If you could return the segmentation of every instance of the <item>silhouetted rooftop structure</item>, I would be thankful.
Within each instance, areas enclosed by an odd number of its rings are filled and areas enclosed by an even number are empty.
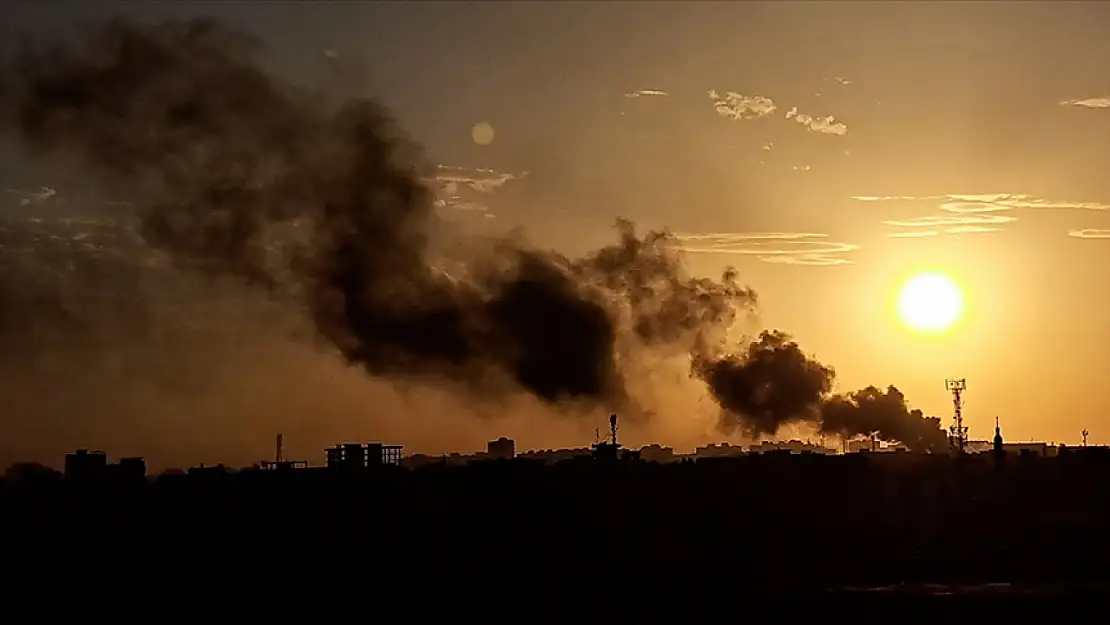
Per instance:
[[[90,451],[86,449],[79,449],[65,457],[65,468],[64,472],[66,479],[93,479],[103,477],[107,471],[107,455],[102,451]]]
[[[386,465],[400,465],[403,457],[403,446],[397,445],[385,445],[381,443],[347,443],[326,449],[328,469],[361,469]]]
[[[515,441],[505,437],[501,437],[496,440],[487,443],[487,456],[491,459],[511,459],[515,457]]]

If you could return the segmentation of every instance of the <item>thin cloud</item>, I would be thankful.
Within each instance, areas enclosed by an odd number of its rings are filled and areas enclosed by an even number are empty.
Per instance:
[[[1110,108],[1110,97],[1099,97],[1080,99],[1060,100],[1059,105],[1064,106],[1090,108],[1099,109]]]
[[[812,266],[828,266],[850,264],[855,262],[843,256],[858,249],[857,245],[826,240],[827,234],[796,232],[770,232],[766,233],[684,233],[674,235],[676,248],[688,253],[743,255],[755,256],[758,260],[770,263]]]
[[[810,115],[799,113],[797,107],[793,107],[785,115],[786,119],[792,119],[798,123],[807,127],[810,131],[825,134],[843,136],[847,134],[848,128],[845,123],[837,121],[833,116],[819,117],[814,117]]]
[[[886,220],[881,223],[891,226],[910,228],[931,228],[939,226],[969,226],[1000,225],[1017,221],[1016,217],[1005,215],[961,214],[952,214],[950,215],[933,215],[905,220]]]
[[[1000,231],[1000,228],[976,225],[967,225],[963,226],[959,226],[946,229],[944,233],[951,234],[964,234],[987,233]]]
[[[962,225],[947,228],[940,230],[914,230],[890,233],[886,235],[889,238],[918,238],[933,237],[945,234],[955,235],[998,232],[1000,228],[976,225]]]
[[[493,193],[508,183],[525,177],[528,172],[516,174],[481,168],[469,168],[441,165],[437,168],[432,185],[438,194],[433,206],[438,209],[448,209],[462,213],[480,215],[491,219],[495,217],[487,205],[475,198],[462,196],[468,191],[487,195]]]
[[[871,202],[936,202],[940,213],[906,220],[888,220],[881,223],[900,228],[925,228],[928,234],[892,233],[886,236],[893,238],[904,238],[918,236],[936,236],[940,234],[965,234],[995,232],[1000,230],[999,226],[1016,221],[1015,216],[998,214],[1019,209],[1084,210],[1102,211],[1110,209],[1110,205],[1101,202],[1048,200],[1024,194],[948,194],[929,196],[853,196],[853,200]]]
[[[902,196],[853,196],[851,199],[859,201],[876,202],[899,201],[914,201],[924,199],[933,199],[928,197]],[[934,196],[938,198],[942,196]]]
[[[1080,229],[1078,230],[1071,230],[1067,233],[1069,237],[1083,239],[1110,239],[1110,229]]]
[[[640,90],[626,93],[623,95],[627,98],[656,97],[664,97],[669,96],[667,92],[661,90],[649,89]]]
[[[500,172],[491,169],[473,168],[440,165],[434,177],[436,183],[443,186],[454,185],[462,185],[483,193],[491,193],[509,182],[520,179],[526,176],[528,172],[523,172],[519,174]]]
[[[889,238],[916,238],[931,237],[940,235],[943,232],[939,230],[918,230],[914,231],[908,231],[888,233],[886,236]]]
[[[773,114],[777,107],[770,98],[762,96],[749,96],[730,91],[722,95],[715,90],[709,90],[708,95],[718,115],[730,119],[739,120],[763,118]]]
[[[939,208],[947,212],[969,213],[982,212],[991,212],[1025,208],[1067,210],[1110,210],[1110,204],[1091,201],[1072,201],[1050,200],[1031,196],[1027,194],[948,194],[946,195],[918,196],[853,196],[852,200],[874,202],[888,202],[899,201],[906,202],[939,201]]]
[[[20,205],[23,206],[44,202],[56,196],[58,192],[53,188],[43,186],[39,190],[33,191],[10,189],[6,189],[7,193],[18,196]]]
[[[850,85],[854,82],[849,79],[843,77],[838,76],[833,79],[840,84],[846,86]]]

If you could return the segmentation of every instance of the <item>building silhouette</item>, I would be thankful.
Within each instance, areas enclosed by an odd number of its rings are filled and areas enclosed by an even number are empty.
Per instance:
[[[133,457],[121,458],[118,463],[112,465],[108,462],[106,453],[98,450],[92,451],[85,449],[80,449],[65,456],[64,465],[64,479],[71,481],[81,481],[100,480],[108,478],[131,480],[140,480],[145,479],[147,470],[144,457]]]
[[[64,467],[64,475],[67,480],[79,480],[98,479],[104,477],[107,473],[107,457],[104,451],[90,451],[86,449],[79,449],[74,452],[65,456]]]
[[[504,437],[499,437],[498,440],[487,442],[487,457],[491,459],[513,459],[515,456],[515,440]]]
[[[347,443],[330,448],[326,450],[328,468],[335,469],[364,469],[370,467],[379,467],[383,465],[401,465],[403,453],[403,446],[397,445],[385,445],[381,443]]]

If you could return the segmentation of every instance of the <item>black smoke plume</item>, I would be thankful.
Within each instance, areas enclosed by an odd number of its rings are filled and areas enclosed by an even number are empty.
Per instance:
[[[627,370],[643,351],[688,356],[726,413],[750,433],[772,433],[786,423],[805,421],[839,434],[874,434],[920,447],[936,438],[919,412],[908,413],[900,394],[866,390],[848,397],[829,397],[834,372],[810,359],[783,333],[767,333],[735,356],[722,349],[736,316],[755,305],[755,296],[730,269],[718,281],[688,277],[667,233],[652,232],[640,238],[629,221],[618,222],[619,241],[583,258],[571,259],[507,237],[478,260],[438,257],[430,235],[444,226],[433,208],[432,171],[417,148],[376,101],[349,99],[338,104],[280,83],[256,64],[257,42],[217,23],[203,20],[147,26],[116,20],[90,30],[79,43],[25,46],[0,76],[0,129],[15,134],[31,151],[73,157],[103,186],[139,205],[143,239],[189,267],[258,284],[304,308],[319,335],[370,374],[392,379],[450,381],[484,397],[506,392],[506,383],[550,403],[574,401],[634,410]]]
[[[763,333],[741,353],[695,361],[695,373],[708,384],[711,392],[722,408],[722,425],[726,430],[738,428],[752,436],[775,434],[781,427],[797,423],[814,424],[820,432],[844,437],[871,436],[902,443],[913,451],[942,452],[948,441],[937,417],[925,417],[920,410],[909,410],[902,392],[891,385],[885,393],[873,386],[848,394],[831,395],[835,372],[809,356],[789,336],[777,331]]]
[[[434,259],[428,236],[438,226],[429,181],[433,169],[380,105],[370,100],[348,100],[337,106],[278,82],[255,63],[256,42],[217,23],[203,20],[147,26],[116,20],[91,30],[81,42],[23,47],[1,79],[3,128],[16,134],[31,151],[73,157],[108,189],[126,194],[141,210],[143,238],[184,264],[219,275],[236,275],[304,306],[321,336],[338,348],[346,360],[373,375],[397,379],[446,379],[479,394],[502,393],[507,382],[547,402],[577,401],[617,408],[631,406],[623,366],[640,349],[703,352],[755,297],[728,271],[721,282],[688,278],[662,232],[638,238],[629,222],[619,223],[620,241],[577,261],[507,239],[481,260],[457,266]]]

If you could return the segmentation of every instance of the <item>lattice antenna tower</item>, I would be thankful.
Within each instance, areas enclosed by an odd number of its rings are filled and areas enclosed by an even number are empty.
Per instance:
[[[966,388],[966,380],[962,378],[945,380],[946,389],[952,394],[954,411],[953,422],[949,429],[949,438],[950,446],[956,453],[961,454],[965,451],[968,439],[967,434],[968,428],[963,425],[962,414],[963,403],[962,395]]]
[[[1083,429],[1081,433],[1082,435],[1082,446],[1085,447],[1087,446],[1087,440],[1089,432],[1087,429]]]

